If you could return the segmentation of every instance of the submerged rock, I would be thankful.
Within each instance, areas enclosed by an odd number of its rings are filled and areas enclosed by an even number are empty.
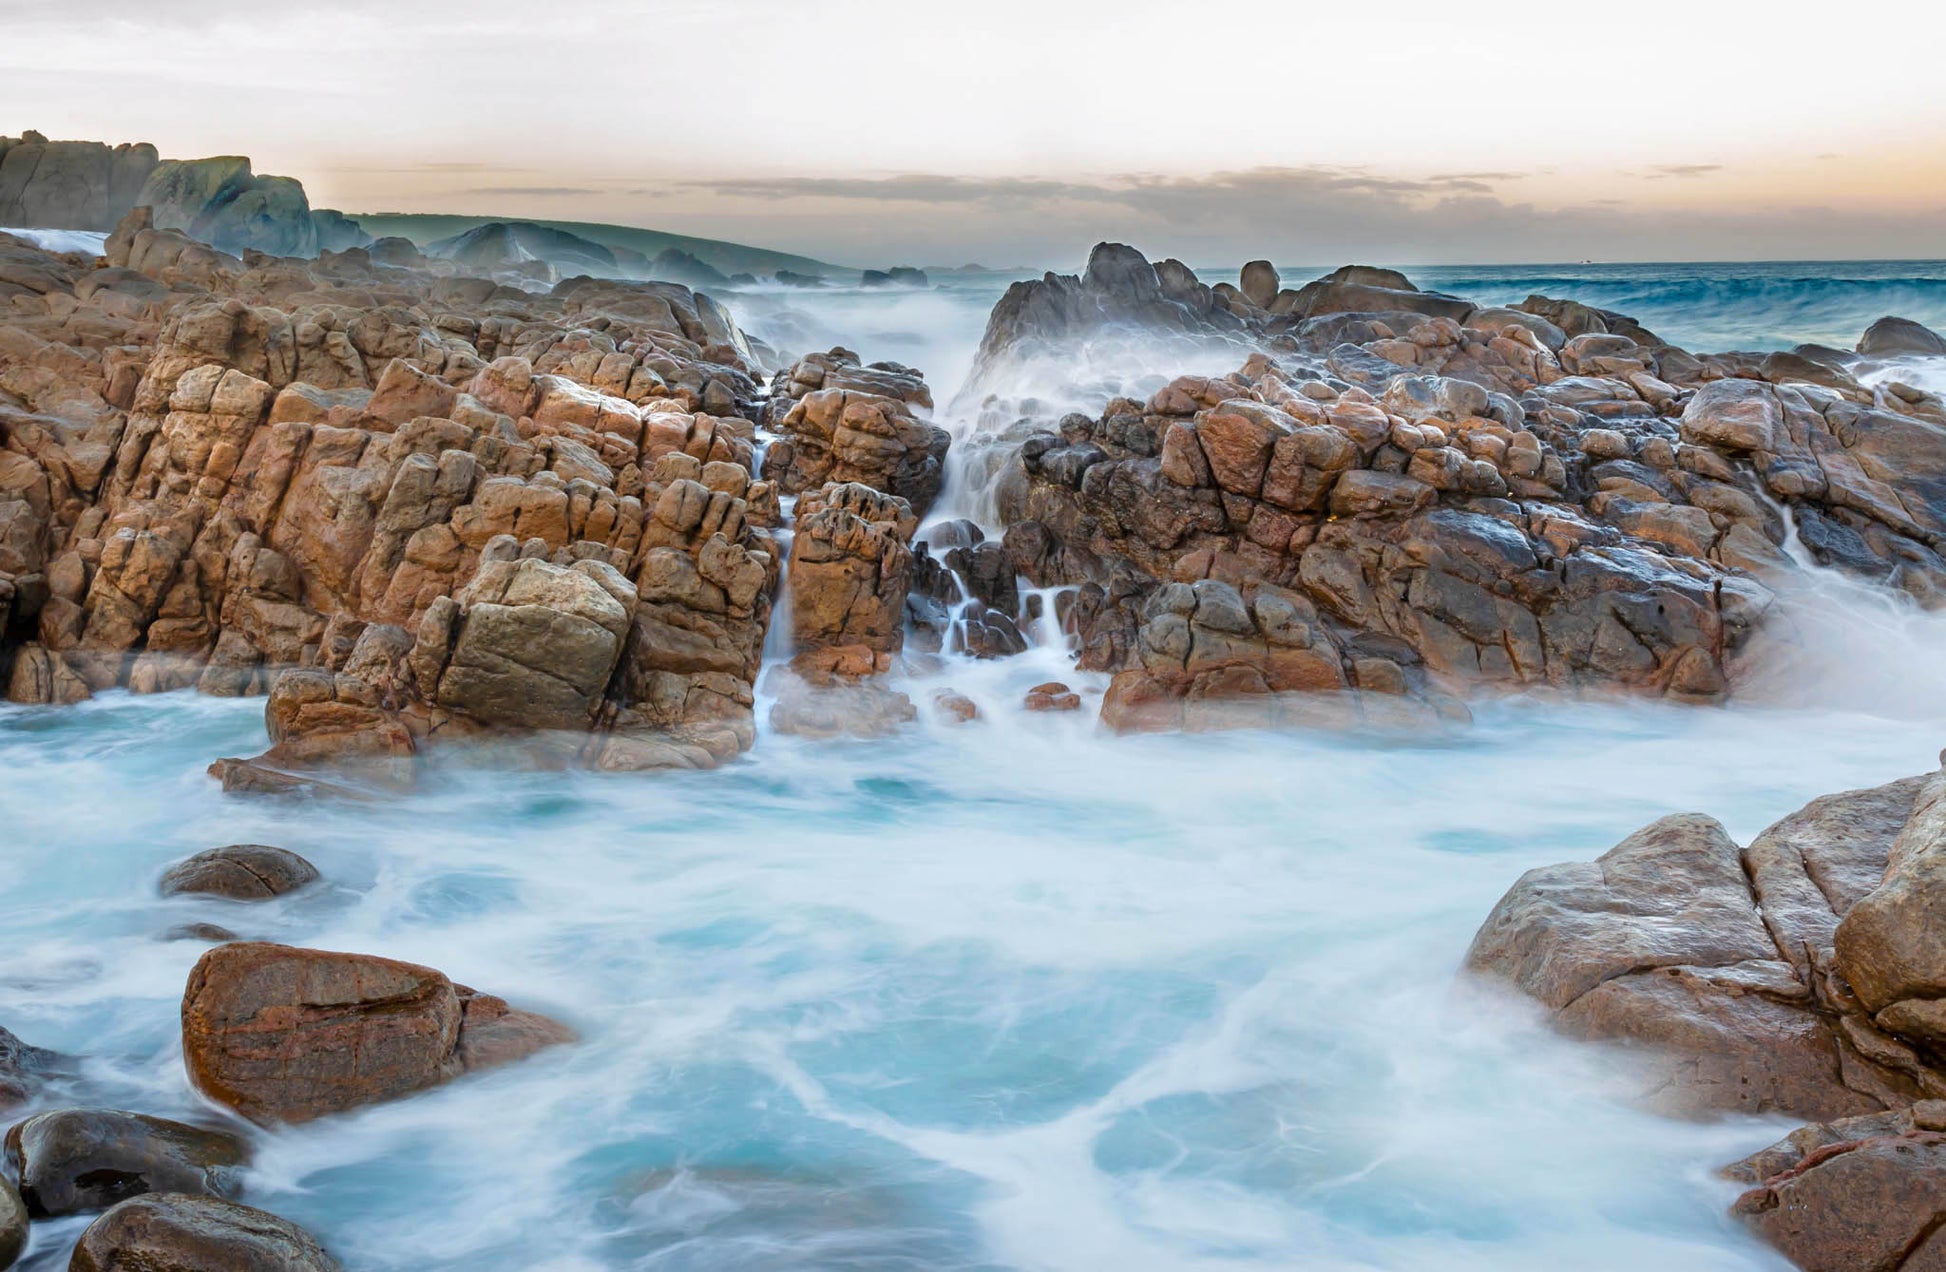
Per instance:
[[[172,866],[163,876],[159,888],[164,895],[201,894],[220,896],[236,900],[262,900],[294,892],[320,879],[316,867],[296,853],[269,845],[241,844],[205,850]]]
[[[0,1028],[0,1109],[12,1108],[26,1102],[41,1088],[60,1062],[60,1057],[54,1051],[26,1044],[5,1028]]]
[[[192,1083],[206,1095],[258,1123],[298,1122],[423,1090],[477,1069],[505,1063],[574,1039],[570,1029],[535,1013],[510,1008],[504,1001],[457,985],[432,968],[377,957],[246,942],[220,946],[203,955],[190,975],[182,1006],[184,1060]]]
[[[233,1196],[237,1187],[237,1171],[250,1157],[245,1143],[234,1135],[143,1115],[103,1109],[67,1109],[36,1115],[12,1127],[5,1136],[6,1167],[19,1184],[20,1196],[34,1217],[50,1217],[106,1208],[130,1197],[148,1193],[190,1193],[217,1196]]]
[[[338,1272],[339,1266],[304,1229],[267,1212],[220,1199],[177,1194],[159,1194],[132,1198],[108,1210],[83,1233],[68,1264],[72,1272],[298,1272]]]

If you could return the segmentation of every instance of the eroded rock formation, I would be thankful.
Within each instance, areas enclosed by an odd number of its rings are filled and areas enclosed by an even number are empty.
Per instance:
[[[1253,722],[1314,719],[1389,720],[1452,714],[1450,698],[1480,687],[1600,687],[1697,701],[1731,693],[1778,586],[1798,569],[1785,551],[1793,528],[1811,557],[1936,603],[1946,582],[1946,404],[1895,380],[1860,381],[1835,358],[1797,354],[1691,356],[1618,314],[1534,297],[1517,309],[1484,309],[1417,291],[1391,272],[1351,267],[1273,298],[1284,311],[1274,315],[1240,292],[1220,299],[1260,351],[1227,377],[1182,376],[1144,398],[1116,397],[1098,414],[987,425],[1011,454],[993,486],[1010,558],[1030,584],[1080,588],[1065,617],[1083,646],[1082,666],[1119,675],[1104,712],[1117,727],[1168,727],[1222,715]],[[1197,310],[1149,279],[1175,273],[1104,245],[1094,285],[1030,284],[988,329],[988,355],[1071,338],[1077,323],[1040,314],[1041,301],[1111,288],[1116,303],[1088,311],[1166,328]],[[1208,582],[1230,589],[1193,600],[1170,585]],[[1281,700],[1321,688],[1337,705]],[[1272,281],[1260,261],[1249,282],[1260,294]]]
[[[1855,1268],[1930,1267],[1946,1252],[1933,1238],[1946,1215],[1940,1184],[1946,1177],[1946,1028],[1946,958],[1937,917],[1946,904],[1946,771],[1816,800],[1739,848],[1713,819],[1692,814],[1664,818],[1591,863],[1548,867],[1525,874],[1486,920],[1467,958],[1469,969],[1537,999],[1558,1027],[1576,1036],[1618,1044],[1637,1055],[1653,1105],[1678,1114],[1732,1111],[1793,1115],[1815,1122],[1727,1171],[1752,1187],[1735,1211],[1800,1266],[1818,1272]]]
[[[570,280],[546,295],[374,261],[357,249],[308,263],[264,257],[230,260],[136,212],[123,223],[100,264],[0,240],[0,275],[17,288],[0,328],[0,580],[10,698],[62,702],[117,683],[145,692],[193,684],[215,694],[265,692],[283,668],[300,669],[273,699],[270,715],[278,760],[307,765],[347,752],[409,761],[433,734],[481,728],[566,729],[600,736],[589,757],[609,767],[710,763],[750,743],[751,688],[780,562],[767,530],[777,519],[771,486],[752,479],[756,387],[747,344],[721,307],[678,286]]]

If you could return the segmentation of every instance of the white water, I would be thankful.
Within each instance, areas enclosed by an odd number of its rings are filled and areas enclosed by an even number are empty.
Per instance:
[[[1706,1170],[1774,1137],[1777,1125],[1686,1125],[1635,1112],[1611,1096],[1598,1053],[1547,1038],[1513,1006],[1454,995],[1452,976],[1474,927],[1524,868],[1594,855],[1657,814],[1706,808],[1743,837],[1816,794],[1930,768],[1939,730],[1843,712],[1499,705],[1465,736],[1420,745],[1266,733],[1110,739],[1080,715],[1025,715],[1005,705],[1053,669],[1044,654],[954,679],[988,714],[965,729],[922,723],[896,745],[803,743],[766,735],[754,756],[717,773],[640,776],[450,772],[396,803],[298,805],[223,798],[200,770],[210,757],[260,746],[259,704],[173,695],[0,713],[0,806],[7,810],[10,882],[0,928],[6,1024],[30,1040],[86,1056],[87,1099],[165,1114],[201,1111],[181,1072],[175,1006],[199,944],[154,939],[179,922],[218,921],[245,935],[415,959],[573,1022],[585,1043],[403,1102],[265,1136],[251,1197],[316,1229],[354,1268],[1595,1268],[1775,1266],[1720,1214],[1731,1193]],[[261,907],[155,896],[156,876],[182,854],[232,840],[278,842],[315,860],[331,886]]]
[[[717,772],[619,776],[444,769],[407,799],[294,805],[221,796],[203,765],[262,748],[261,702],[113,694],[72,709],[0,708],[0,1025],[83,1059],[75,1100],[209,1118],[182,1075],[176,1006],[200,944],[156,939],[186,921],[217,921],[247,936],[415,959],[573,1023],[583,1043],[401,1102],[258,1137],[247,1199],[307,1225],[353,1269],[655,1269],[1392,1270],[1751,1269],[1783,1267],[1723,1214],[1733,1190],[1708,1172],[1786,1130],[1775,1122],[1680,1123],[1634,1111],[1611,1056],[1550,1037],[1520,1005],[1455,989],[1454,974],[1477,923],[1523,869],[1598,854],[1649,819],[1680,809],[1713,812],[1742,840],[1815,795],[1922,771],[1937,763],[1946,670],[1934,621],[1897,605],[1858,615],[1812,588],[1793,602],[1855,640],[1804,677],[1791,709],[1498,703],[1458,735],[1408,742],[1275,732],[1113,739],[1092,724],[1102,686],[1047,647],[999,664],[949,661],[909,686],[922,720],[894,743],[809,743],[764,733],[754,754]],[[283,844],[315,861],[328,886],[263,906],[155,896],[160,871],[190,851],[241,840]],[[1026,687],[1049,678],[1082,690],[1083,712],[1040,716],[1016,709]],[[29,1268],[58,1269],[84,1219],[38,1225]],[[930,718],[930,690],[950,685],[979,701],[984,719],[957,729]],[[936,348],[946,366],[972,346],[954,326]],[[909,358],[854,338],[866,358]]]
[[[100,255],[108,235],[102,232],[33,228],[14,228],[0,227],[0,233],[20,238],[46,251],[61,253],[73,252]]]

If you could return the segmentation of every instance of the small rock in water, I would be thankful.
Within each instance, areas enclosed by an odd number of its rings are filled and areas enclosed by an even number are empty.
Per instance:
[[[160,939],[171,941],[182,940],[195,940],[219,943],[235,941],[239,939],[238,934],[223,926],[211,923],[190,923],[173,927],[162,933]]]
[[[289,1272],[337,1272],[339,1266],[306,1231],[270,1213],[219,1199],[177,1194],[158,1194],[129,1199],[106,1212],[84,1232],[72,1255],[68,1272]]]
[[[1080,697],[1062,682],[1047,682],[1029,689],[1024,700],[1024,706],[1031,711],[1070,711],[1080,709]]]
[[[149,1193],[189,1193],[220,1196],[235,1192],[235,1169],[248,1162],[248,1147],[234,1135],[138,1114],[105,1109],[67,1109],[36,1115],[14,1126],[4,1138],[7,1169],[19,1182],[20,1196],[34,1217],[49,1217],[103,1209],[134,1196]]]
[[[482,1067],[504,1063],[574,1039],[567,1026],[458,985],[433,968],[368,955],[322,951],[258,942],[222,945],[204,954],[189,976],[182,1007],[183,1053],[192,1083],[206,1095],[259,1123],[297,1122],[415,1093]]]
[[[206,850],[175,864],[164,875],[159,886],[164,896],[190,893],[220,896],[238,900],[263,900],[293,892],[319,879],[319,871],[303,857],[282,848],[255,844],[238,844]]]
[[[933,694],[932,703],[940,718],[951,725],[971,722],[979,718],[979,707],[969,698],[952,689],[943,689]]]

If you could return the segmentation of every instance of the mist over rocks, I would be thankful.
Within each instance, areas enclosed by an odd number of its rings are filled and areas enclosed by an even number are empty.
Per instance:
[[[1225,375],[1183,375],[1089,413],[1006,421],[1010,398],[986,402],[980,424],[995,532],[917,529],[942,496],[951,441],[921,370],[836,348],[778,367],[716,300],[676,284],[573,277],[540,289],[517,235],[479,233],[451,259],[383,245],[296,259],[219,253],[137,209],[119,224],[100,263],[0,242],[0,281],[12,289],[0,365],[8,694],[18,701],[72,701],[109,686],[267,694],[268,751],[212,767],[231,789],[406,788],[443,745],[510,742],[525,762],[623,769],[714,766],[752,747],[771,605],[786,576],[798,598],[781,676],[866,701],[874,732],[911,717],[890,683],[911,629],[924,649],[1007,658],[1048,603],[1088,671],[1113,676],[1101,719],[1128,730],[1278,725],[1437,728],[1466,721],[1471,694],[1542,686],[1714,702],[1731,695],[1765,649],[1765,622],[1803,552],[1931,603],[1946,582],[1946,406],[1898,381],[1862,380],[1844,356],[1688,354],[1617,312],[1541,297],[1494,309],[1419,290],[1397,272],[1350,265],[1293,289],[1260,260],[1238,286],[1205,287],[1187,267],[1103,243],[1083,276],[1017,283],[994,309],[980,353],[988,375],[1097,339],[1166,332],[1241,363]]]
[[[990,489],[1013,564],[1034,587],[1078,587],[1064,615],[1086,669],[1116,673],[1102,719],[1129,729],[1462,719],[1455,697],[1492,686],[1618,689],[1686,700],[1720,700],[1766,658],[1765,617],[1799,572],[1787,553],[1799,550],[1935,605],[1946,582],[1940,499],[1946,407],[1900,382],[1866,384],[1844,367],[1797,356],[1689,353],[1666,344],[1624,314],[1536,296],[1511,309],[1485,309],[1420,291],[1395,272],[1350,266],[1274,298],[1286,312],[1273,317],[1234,287],[1201,300],[1186,269],[1103,244],[1087,277],[1018,284],[996,309],[981,351],[993,370],[1085,345],[1103,331],[1179,330],[1220,302],[1226,315],[1196,330],[1257,345],[1237,372],[1179,377],[1144,398],[1116,396],[1099,412],[1003,424],[1014,402],[996,395],[981,408],[995,454],[1009,453]],[[1267,262],[1252,263],[1249,282],[1260,295],[1276,281]]]

